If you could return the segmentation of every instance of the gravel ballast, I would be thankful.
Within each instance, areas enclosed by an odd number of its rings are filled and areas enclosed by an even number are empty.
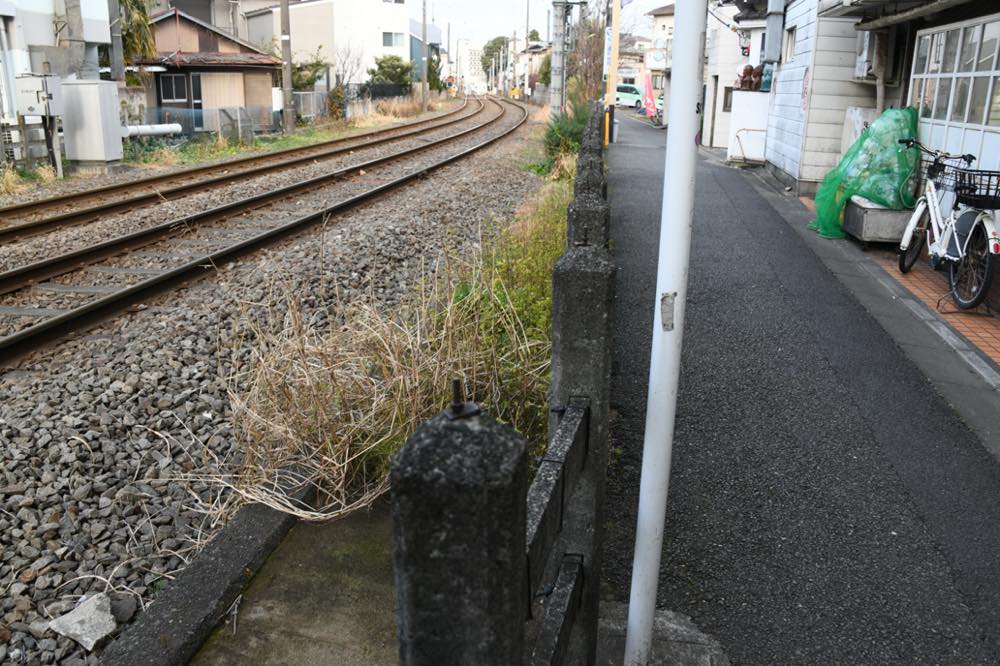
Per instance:
[[[246,355],[237,336],[246,318],[266,319],[283,297],[294,294],[306,312],[321,320],[331,307],[373,294],[382,304],[393,306],[446,249],[460,249],[478,241],[481,221],[508,220],[521,202],[541,185],[541,179],[518,166],[530,159],[524,147],[545,118],[536,110],[532,121],[503,141],[370,203],[330,220],[325,226],[232,265],[220,266],[217,275],[151,301],[139,312],[123,315],[24,361],[18,368],[0,373],[0,441],[3,445],[0,496],[0,662],[78,664],[95,662],[77,643],[46,629],[45,621],[70,611],[82,595],[107,592],[120,627],[143,608],[219,527],[204,510],[226,498],[218,486],[189,476],[223,470],[235,451],[227,386],[234,359]],[[103,275],[90,270],[88,280],[97,285]]]

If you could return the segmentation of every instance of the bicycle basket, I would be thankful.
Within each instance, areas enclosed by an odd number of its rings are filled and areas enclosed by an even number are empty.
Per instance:
[[[957,202],[973,208],[986,209],[1000,209],[1000,171],[975,170],[955,168],[955,175],[954,188]]]

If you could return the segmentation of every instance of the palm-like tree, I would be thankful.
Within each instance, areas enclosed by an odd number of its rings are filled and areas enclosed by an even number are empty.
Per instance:
[[[153,35],[152,27],[148,13],[145,0],[120,0],[121,26],[123,55],[126,63],[131,63],[140,59],[153,57],[156,53],[155,41]]]

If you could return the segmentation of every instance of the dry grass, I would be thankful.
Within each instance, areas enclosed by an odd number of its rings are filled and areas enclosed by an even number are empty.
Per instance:
[[[447,402],[451,379],[462,378],[470,396],[490,414],[516,428],[538,447],[544,447],[550,355],[551,272],[565,244],[565,216],[572,189],[571,181],[550,181],[508,230],[486,235],[477,249],[461,259],[453,257],[431,267],[423,284],[401,305],[387,312],[373,296],[363,303],[346,304],[326,320],[340,322],[322,329],[313,325],[293,294],[287,293],[263,315],[244,321],[244,340],[256,341],[233,377],[231,396],[235,428],[243,453],[242,465],[235,476],[225,481],[238,495],[311,520],[333,519],[370,504],[387,490],[389,460],[419,424],[438,412]],[[282,487],[314,484],[319,494],[314,507],[297,503]]]
[[[4,167],[0,173],[0,193],[8,195],[16,194],[25,190],[29,186],[21,177],[16,170],[10,167]]]
[[[50,165],[46,165],[39,167],[35,170],[38,180],[42,184],[49,184],[53,182],[57,179],[57,174],[54,168]]]

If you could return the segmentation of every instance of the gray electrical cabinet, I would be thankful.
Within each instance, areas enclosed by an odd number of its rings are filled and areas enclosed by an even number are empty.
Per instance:
[[[17,112],[24,116],[63,116],[63,107],[61,91],[61,81],[58,77],[46,75],[28,75],[15,77],[16,101]]]
[[[90,80],[62,81],[63,113],[63,131],[66,157],[71,161],[85,163],[106,163],[119,161],[123,158],[122,135],[117,84],[112,81]]]

